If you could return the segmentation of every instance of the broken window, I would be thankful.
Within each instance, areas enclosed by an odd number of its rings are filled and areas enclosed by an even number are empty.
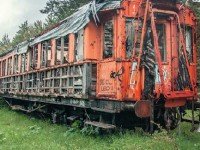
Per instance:
[[[60,38],[56,40],[56,64],[58,65],[62,63],[67,63],[69,58],[69,37],[67,34],[67,36]]]
[[[56,65],[60,65],[61,63],[61,55],[62,57],[61,52],[61,47],[62,43],[60,42],[62,42],[61,38],[60,38],[56,40]]]
[[[139,56],[140,48],[141,41],[142,31],[143,25],[143,21],[137,18],[138,19],[133,20],[134,22],[133,21],[134,31],[134,36],[133,51],[133,57],[137,57]]]
[[[83,29],[81,30],[77,33],[75,35],[75,54],[74,52],[75,61],[79,61],[83,59],[83,49],[84,35],[84,30]]]
[[[64,39],[64,54],[63,63],[67,63],[69,59],[69,36],[65,36]]]
[[[3,60],[2,65],[2,76],[5,76],[6,68],[6,60]]]
[[[11,75],[12,73],[13,66],[12,65],[12,58],[11,56],[8,60],[8,74]]]
[[[113,30],[114,30],[113,25],[113,21],[111,20],[109,21],[107,21],[104,25],[104,44],[103,57],[104,59],[109,58],[111,58],[113,55],[113,39],[114,35]]]
[[[21,71],[24,72],[25,70],[25,54],[21,54]]]
[[[167,57],[166,44],[166,29],[164,24],[157,24],[156,26],[158,39],[158,43],[161,56],[161,58],[163,62],[166,62]]]
[[[50,54],[52,54],[51,51],[51,41],[47,41],[47,66],[50,66],[51,62],[52,55]]]
[[[32,50],[31,48],[30,55],[30,67],[31,69],[35,69],[37,67],[38,59],[38,46],[34,46]]]
[[[131,58],[131,57],[133,53],[134,44],[134,40],[135,36],[134,38],[135,32],[135,23],[134,19],[127,19],[126,22],[126,58]]]
[[[34,68],[36,68],[38,64],[38,46],[35,46],[34,49]]]
[[[30,63],[30,68],[31,70],[34,69],[34,49],[30,49],[30,61],[29,59]]]
[[[15,55],[14,58],[14,73],[17,73],[18,71],[18,55]]]
[[[25,69],[23,70],[27,71],[28,60],[28,56],[27,53],[23,55],[25,55],[25,66],[24,64]]]
[[[51,57],[52,59],[51,52],[51,42],[49,41],[44,41],[46,42],[42,43],[42,66],[45,67],[43,66],[47,67],[45,66],[50,66],[51,62]]]
[[[10,75],[12,70],[12,57],[8,58],[8,63],[7,70],[7,74]]]
[[[7,69],[7,75],[9,75],[9,69],[10,63],[9,65],[9,60],[8,58]]]
[[[78,38],[78,33],[76,33],[75,36],[75,41],[74,45],[75,43],[74,56],[74,60],[77,61],[78,49],[77,50]]]
[[[41,65],[44,66],[45,66],[46,62],[46,43],[42,43],[42,60]]]
[[[189,62],[193,62],[193,39],[192,28],[188,26],[187,25],[185,33],[186,45],[186,49]]]

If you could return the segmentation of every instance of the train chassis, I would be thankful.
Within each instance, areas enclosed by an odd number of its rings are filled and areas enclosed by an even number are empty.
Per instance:
[[[69,125],[73,124],[77,119],[80,123],[80,127],[91,126],[99,128],[105,131],[108,131],[116,129],[135,129],[135,127],[141,127],[144,131],[153,133],[153,131],[158,130],[162,128],[169,130],[175,129],[180,123],[185,113],[184,108],[180,107],[172,108],[164,108],[164,101],[154,102],[151,103],[151,108],[149,108],[149,111],[141,111],[142,109],[136,109],[142,107],[136,103],[129,102],[131,103],[118,102],[102,100],[82,100],[59,98],[52,98],[48,97],[44,98],[40,98],[40,100],[36,97],[24,96],[20,98],[15,98],[11,96],[3,97],[7,103],[13,110],[17,110],[22,111],[26,113],[30,113],[37,112],[50,116],[53,123],[60,123]],[[193,113],[192,125],[194,125],[194,113]],[[148,113],[150,113],[149,117],[144,117],[149,115]]]

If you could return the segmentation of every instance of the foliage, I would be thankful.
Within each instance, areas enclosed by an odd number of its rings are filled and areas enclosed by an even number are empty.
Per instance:
[[[197,73],[198,81],[200,84],[200,51],[199,53],[200,47],[200,3],[192,3],[191,6],[193,10],[194,10],[197,17],[198,24],[197,29],[197,44],[198,48],[197,53],[197,64],[198,62]],[[199,93],[200,91],[200,86],[199,88]]]
[[[89,2],[91,0],[50,0],[46,3],[46,7],[45,8],[41,10],[41,13],[47,14],[48,16],[47,21],[47,23],[49,18],[50,20],[51,21],[55,21],[55,23],[64,19],[76,11],[77,9],[78,8],[85,4]]]
[[[9,49],[11,46],[11,41],[8,35],[6,33],[2,38],[0,42],[0,54],[4,52],[5,52],[5,50]]]
[[[48,149],[61,150],[121,150],[147,150],[161,150],[192,149],[190,150],[200,149],[200,134],[194,132],[190,132],[191,125],[187,123],[182,123],[180,129],[181,127],[181,133],[179,134],[178,129],[170,133],[164,132],[157,132],[152,135],[143,132],[142,130],[138,129],[134,132],[130,131],[120,132],[114,134],[100,135],[95,136],[91,135],[93,131],[87,132],[87,134],[83,133],[79,129],[69,128],[63,125],[52,125],[49,121],[34,119],[22,113],[12,111],[5,107],[0,107],[0,149],[17,149],[24,150],[28,149],[32,150],[37,149],[50,150]]]
[[[29,25],[28,22],[29,21],[26,21],[19,26],[19,30],[18,31],[14,37],[12,42],[12,46],[15,46],[23,41],[25,41],[31,38],[32,38],[42,32],[44,29],[42,21],[39,21],[39,20],[35,22],[34,23],[33,25]]]
[[[195,13],[197,18],[197,21],[198,21],[198,28],[197,28],[197,33],[198,33],[198,42],[200,37],[200,3],[191,3],[191,6]],[[200,46],[199,44],[198,46]],[[200,43],[199,43],[200,44]]]

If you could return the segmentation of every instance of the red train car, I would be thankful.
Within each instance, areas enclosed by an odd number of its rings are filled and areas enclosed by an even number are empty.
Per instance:
[[[131,127],[140,126],[144,128],[153,130],[154,124],[158,123],[168,128],[174,128],[180,120],[187,102],[194,102],[197,98],[197,59],[196,30],[197,22],[194,12],[188,7],[174,0],[123,0],[121,1],[108,1],[97,3],[94,1],[80,8],[76,13],[62,21],[54,28],[39,36],[24,42],[19,45],[0,57],[0,90],[1,94],[7,101],[12,108],[23,110],[29,112],[36,111],[41,111],[51,114],[54,122],[59,120],[64,122],[78,119],[82,119],[85,125],[90,125],[108,129],[118,126],[127,127]]]

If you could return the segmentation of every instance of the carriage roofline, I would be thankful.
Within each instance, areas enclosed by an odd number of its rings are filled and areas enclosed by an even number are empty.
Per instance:
[[[98,17],[97,13],[100,11],[105,10],[111,10],[120,8],[121,2],[120,0],[115,0],[117,1],[112,1],[100,3],[97,4],[93,1],[79,8],[75,13],[58,23],[54,28],[47,32],[37,37],[30,39],[19,44],[15,47],[0,55],[0,57],[2,57],[12,52],[16,52],[14,53],[19,54],[26,53],[27,51],[29,46],[33,46],[38,43],[54,38],[59,38],[67,35],[71,33],[75,33],[82,29],[83,28],[89,23],[91,19],[94,19],[94,21],[98,21]]]
[[[0,57],[2,57],[12,52],[14,52],[17,54],[27,53],[28,47],[31,47],[41,42],[55,38],[57,38],[56,39],[67,35],[71,33],[76,33],[80,30],[84,28],[92,19],[96,22],[98,22],[98,17],[97,13],[100,11],[107,10],[112,10],[121,8],[121,4],[122,0],[116,0],[114,1],[110,1],[96,4],[95,1],[93,1],[79,8],[75,13],[56,24],[55,26],[50,29],[48,29],[42,33],[38,36],[32,38],[21,43],[20,43],[16,46],[9,49],[8,50],[8,51],[1,54],[0,53]],[[182,5],[186,8],[193,12],[188,6]],[[180,3],[179,3],[180,5],[182,4]]]

